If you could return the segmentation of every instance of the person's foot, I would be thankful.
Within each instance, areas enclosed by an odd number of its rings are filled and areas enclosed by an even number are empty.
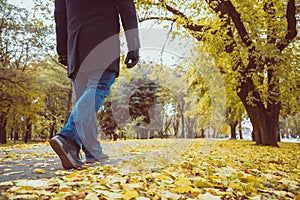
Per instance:
[[[90,164],[98,162],[101,162],[102,163],[108,160],[109,160],[109,156],[107,156],[107,155],[103,153],[100,157],[97,158],[93,157],[87,157],[85,161],[85,163],[89,163]]]
[[[82,168],[82,167],[84,163],[80,160],[79,155],[80,154],[79,152],[80,150],[78,146],[67,140],[67,139],[60,135],[56,135],[50,140],[50,144],[53,150],[56,152],[60,159],[64,168],[67,169],[71,169],[73,168],[78,169]]]

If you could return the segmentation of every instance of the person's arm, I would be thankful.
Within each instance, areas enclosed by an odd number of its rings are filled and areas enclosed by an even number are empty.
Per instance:
[[[59,62],[64,65],[67,65],[67,41],[68,37],[67,32],[67,24],[66,5],[65,0],[55,0],[55,8],[54,15],[56,26],[56,44],[57,44],[56,48],[59,58]]]
[[[128,68],[134,67],[138,62],[139,58],[139,51],[140,45],[138,27],[137,17],[135,7],[133,0],[117,0],[118,4],[118,10],[121,18],[122,24],[123,27],[125,32],[127,43],[128,51],[129,51],[125,60],[125,64],[126,64]]]

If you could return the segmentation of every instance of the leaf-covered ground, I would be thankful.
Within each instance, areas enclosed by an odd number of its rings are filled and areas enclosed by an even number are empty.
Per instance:
[[[251,199],[255,200],[266,199],[300,199],[300,144],[294,143],[280,143],[280,148],[256,146],[250,141],[221,141],[205,139],[198,139],[194,140],[150,140],[107,142],[102,143],[105,151],[112,159],[103,165],[89,165],[82,170],[63,170],[57,157],[50,148],[48,143],[25,145],[20,145],[0,147],[1,199],[116,199],[137,199],[141,200],[152,199],[201,199],[205,200],[224,199]]]

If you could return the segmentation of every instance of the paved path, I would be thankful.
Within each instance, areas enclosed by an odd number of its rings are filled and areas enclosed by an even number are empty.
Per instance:
[[[109,142],[104,141],[102,144],[104,152],[110,156],[110,160],[103,164],[107,165],[111,165],[126,172],[126,171],[139,170],[157,170],[165,165],[169,162],[175,162],[180,154],[190,146],[191,140],[129,140],[125,141]],[[11,181],[19,179],[29,179],[50,178],[59,175],[59,171],[63,169],[58,157],[51,148],[48,143],[40,143],[36,144],[24,144],[2,147],[0,145],[0,183],[6,181]]]

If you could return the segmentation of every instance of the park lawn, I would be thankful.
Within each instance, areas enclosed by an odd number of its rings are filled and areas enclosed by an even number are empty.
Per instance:
[[[48,179],[20,180],[13,180],[0,183],[0,186],[7,186],[6,190],[2,192],[2,199],[121,199],[205,199],[209,200],[224,199],[300,199],[300,144],[294,143],[279,143],[279,147],[256,146],[252,141],[199,139],[191,140],[180,140],[157,139],[153,140],[139,140],[111,142],[117,144],[114,152],[110,153],[114,160],[118,155],[123,161],[100,166],[91,165],[81,170],[57,170],[57,176]],[[37,170],[33,173],[48,173],[44,168],[39,171]],[[18,148],[28,148],[30,145],[19,145]],[[47,153],[47,157],[54,152]],[[121,145],[126,143],[131,145]]]

